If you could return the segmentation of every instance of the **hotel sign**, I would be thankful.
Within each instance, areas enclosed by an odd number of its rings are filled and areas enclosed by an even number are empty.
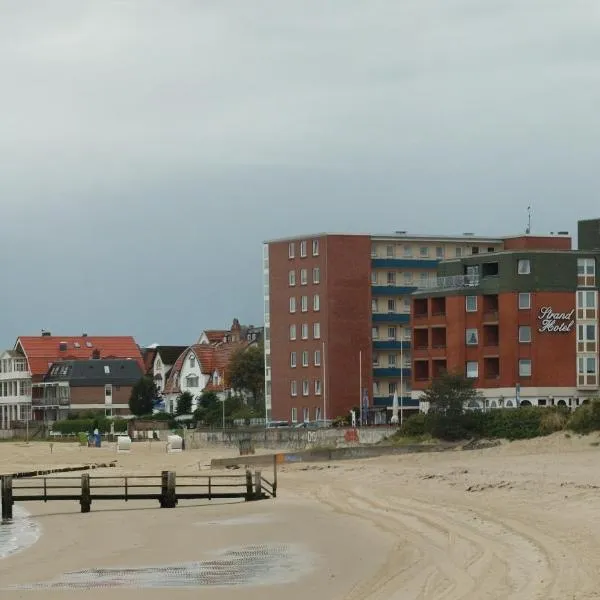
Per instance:
[[[573,330],[575,323],[574,317],[575,309],[574,309],[569,312],[554,312],[552,307],[544,307],[540,309],[538,316],[538,321],[540,322],[540,326],[538,330],[541,333],[549,332],[550,333],[567,333]]]

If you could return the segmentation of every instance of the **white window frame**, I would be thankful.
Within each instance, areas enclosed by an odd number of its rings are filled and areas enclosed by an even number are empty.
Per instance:
[[[376,340],[379,339],[379,327],[377,326],[373,326],[372,329],[372,339]]]
[[[289,283],[289,287],[294,287],[296,284],[296,271],[294,270],[290,270],[289,273],[288,277]]]
[[[307,242],[306,240],[302,240],[300,243],[300,257],[302,258],[306,258],[307,256]]]
[[[376,352],[372,354],[372,360],[373,366],[378,366],[379,364],[379,354]]]
[[[392,368],[396,367],[397,363],[397,357],[395,353],[390,353],[392,354],[388,354],[387,361],[388,363],[388,367]]]
[[[319,350],[315,350],[314,353],[314,366],[321,366],[321,351]]]
[[[319,294],[315,294],[313,297],[313,311],[315,312],[319,312],[320,310],[320,296]]]
[[[309,381],[305,379],[305,380],[302,381],[302,395],[304,396],[308,396],[310,393],[310,385]]]
[[[455,258],[459,258],[463,257],[463,248],[459,246],[458,245],[455,249]]]
[[[320,252],[319,244],[319,240],[317,239],[313,239],[312,242],[312,255],[315,256],[319,256],[319,250]]]
[[[478,361],[467,361],[465,367],[465,374],[466,378],[472,379],[476,379],[480,376],[478,370],[479,365]],[[473,367],[474,364],[474,369]]]
[[[292,368],[296,368],[297,366],[297,355],[296,351],[292,351],[291,353],[290,351],[290,367]]]
[[[408,272],[404,272],[404,280],[406,284],[412,284],[413,280],[413,273],[409,271]]]
[[[378,306],[379,306],[378,299],[379,298],[372,298],[372,311],[373,313],[377,313],[379,309]]]
[[[305,295],[301,297],[301,312],[306,313],[304,312],[308,312],[308,296]]]
[[[372,244],[371,247],[371,257],[373,258],[377,258],[378,256],[378,245],[376,244]]]
[[[408,244],[405,244],[403,250],[403,254],[405,258],[412,258],[413,256],[413,249],[412,245]]]
[[[530,310],[531,308],[531,293],[529,292],[522,292],[518,293],[518,309],[521,310]],[[525,306],[522,300],[526,300],[526,304]]]
[[[443,246],[441,247],[436,247],[436,258],[439,259],[444,259],[445,254],[444,249],[444,248]]]
[[[295,242],[290,242],[288,248],[288,258],[290,259],[294,259],[295,257]]]
[[[519,343],[532,343],[532,330],[531,326],[527,325],[519,325],[518,330],[518,337]],[[528,332],[528,335],[522,335],[526,332]]]
[[[378,284],[378,272],[376,271],[372,271],[371,274],[371,284],[375,286]]]
[[[532,377],[532,359],[519,359],[518,364],[518,373],[519,377]],[[528,368],[525,366],[528,365]],[[529,371],[528,373],[525,371]]]
[[[595,287],[596,283],[596,262],[594,258],[586,257],[586,258],[577,258],[577,280],[578,286],[587,287]]]
[[[302,268],[300,272],[300,284],[305,287],[308,283],[308,272],[306,268]]]
[[[320,284],[320,267],[314,267],[313,270],[313,284]]]
[[[597,380],[598,364],[598,359],[596,354],[584,354],[582,355],[578,355],[577,360],[577,371],[578,377],[583,376],[585,377],[584,381],[585,381],[584,385],[590,385],[589,378],[594,378],[593,384],[596,385]],[[594,371],[588,371],[589,360],[593,361],[594,367]]]
[[[517,268],[517,274],[520,275],[527,275],[531,274],[531,263],[530,259],[518,259]]]
[[[387,245],[386,248],[386,258],[395,258],[395,246],[393,245]]]
[[[291,422],[293,423],[297,423],[297,409],[296,407],[292,407],[291,410]],[[297,396],[297,393],[295,393],[294,396]]]
[[[387,337],[388,335],[388,340],[396,340],[397,336],[397,328],[394,326],[388,326],[388,330]]]
[[[302,367],[305,368],[309,366],[309,354],[307,350],[304,350],[302,353]]]
[[[317,339],[316,340],[321,338],[320,323],[321,322],[317,322],[313,323],[313,339]]]
[[[290,385],[290,395],[293,397],[297,396],[297,381],[295,380],[291,380]],[[293,407],[292,410],[293,411],[294,411]]]
[[[393,395],[398,389],[398,387],[397,382],[389,382],[388,385],[388,389],[389,395]]]
[[[595,291],[591,290],[581,290],[577,292],[577,309],[596,310],[597,306],[597,295]],[[592,305],[588,305],[586,301],[590,298],[594,298],[593,299]]]
[[[316,396],[320,396],[322,392],[321,381],[320,379],[316,379],[314,382],[314,393]],[[318,420],[318,417],[316,417],[316,420]]]
[[[430,253],[430,250],[428,246],[421,246],[419,250],[419,257],[422,258],[428,258]]]
[[[296,298],[294,297],[290,297],[289,302],[289,312],[292,314],[296,312]]]
[[[309,331],[308,327],[308,323],[302,323],[301,328],[301,339],[303,340],[307,340],[309,337],[308,331]]]
[[[467,346],[477,346],[479,343],[478,333],[478,329],[476,328],[467,328],[465,331],[465,342]],[[470,343],[469,340],[470,337],[472,332],[475,332],[476,343]]]
[[[478,308],[478,296],[469,295],[465,297],[465,311],[468,312],[477,312]],[[474,307],[469,308],[469,301],[474,301]]]
[[[395,313],[396,311],[396,300],[393,298],[389,298],[387,302],[387,312],[390,313]]]
[[[289,339],[294,342],[297,338],[297,328],[296,324],[291,324],[289,327]]]
[[[310,414],[309,409],[308,407],[304,407],[303,410],[303,423],[308,423],[310,419]]]
[[[598,333],[598,325],[595,323],[584,323],[582,324],[578,324],[577,331],[577,340],[579,343],[596,342]],[[594,334],[593,338],[589,339],[587,336],[588,328],[593,328]]]
[[[404,340],[406,340],[410,341],[412,337],[412,329],[409,327],[404,327],[403,330],[403,336]]]
[[[396,284],[396,272],[392,271],[388,271],[386,276],[387,286],[395,286]]]

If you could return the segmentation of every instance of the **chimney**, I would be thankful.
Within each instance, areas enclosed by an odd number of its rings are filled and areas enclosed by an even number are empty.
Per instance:
[[[82,332],[82,337],[88,337],[88,334],[84,332],[83,334]]]
[[[51,336],[51,332],[46,330],[42,329],[41,333],[42,337],[49,337]]]

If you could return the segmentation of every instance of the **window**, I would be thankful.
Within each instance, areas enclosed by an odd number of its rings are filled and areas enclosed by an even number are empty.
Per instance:
[[[314,392],[316,396],[321,395],[321,381],[317,379],[317,380],[314,381]],[[319,410],[318,408],[315,412],[315,417],[318,421],[319,415]]]
[[[577,291],[577,300],[578,308],[584,308],[588,309],[596,307],[596,295],[594,291]]]
[[[186,383],[188,388],[198,388],[199,386],[199,377],[195,375],[188,375],[186,378]]]
[[[595,287],[595,258],[581,258],[577,260],[577,265],[578,285],[585,287]]]
[[[387,305],[387,309],[389,313],[391,313],[395,312],[396,308],[396,303],[395,299],[388,299]]]
[[[316,239],[312,241],[312,255],[314,256],[318,256],[319,254],[319,241],[320,240]]]
[[[377,298],[373,298],[372,301],[372,312],[378,312],[378,300]]]
[[[106,374],[110,374],[110,366],[108,365],[104,365],[104,373]]]
[[[478,362],[476,361],[468,361],[466,364],[466,377],[469,378],[478,378]]]
[[[387,285],[395,285],[396,281],[396,273],[394,272],[388,272],[387,275]]]
[[[406,284],[411,284],[413,280],[413,273],[411,272],[405,272],[404,275],[404,280]]]
[[[308,351],[303,351],[302,354],[302,366],[304,367],[308,367],[309,365],[309,356]]]
[[[301,336],[303,340],[309,339],[308,338],[308,323],[303,323],[301,329]]]
[[[531,327],[529,326],[519,326],[519,333],[518,331],[519,338],[519,342],[522,343],[531,343]]]
[[[393,340],[397,339],[396,338],[396,327],[388,327],[388,339]]]
[[[316,366],[320,366],[321,364],[321,352],[320,350],[316,350],[314,353],[314,365]]]
[[[372,271],[371,274],[371,281],[372,285],[377,285],[378,281],[378,274],[376,271]]]
[[[461,258],[463,254],[462,249],[462,247],[456,247],[455,250],[455,257],[457,258]]]
[[[531,273],[531,269],[530,260],[528,259],[519,259],[518,262],[518,274],[521,275],[529,274]]]
[[[477,345],[478,343],[478,330],[476,329],[466,329],[466,344],[469,345]]]
[[[294,242],[290,242],[289,245],[288,256],[291,260],[292,259],[295,257],[295,244]]]
[[[376,244],[372,244],[371,251],[371,256],[372,258],[376,258],[378,255],[377,246]]]
[[[295,368],[297,365],[297,353],[294,351],[290,353],[290,367]]]
[[[411,306],[411,302],[410,298],[404,298],[403,303],[403,308],[405,312],[410,312]]]
[[[297,409],[298,408],[294,407],[291,410],[291,419],[292,423],[297,423]],[[292,394],[292,395],[296,396],[297,395],[296,393]]]
[[[309,382],[308,380],[303,380],[302,385],[302,390],[303,396],[308,396],[310,391]]]
[[[107,397],[111,397],[112,395],[112,385],[109,384],[105,386],[105,396]]]
[[[316,339],[320,339],[320,324],[319,322],[315,322],[313,325],[313,338]]]
[[[302,312],[307,312],[308,310],[308,296],[302,296],[301,299],[301,308]]]
[[[439,259],[443,259],[444,257],[444,248],[442,247],[437,247],[436,250],[436,258]]]
[[[313,298],[313,311],[317,312],[320,311],[320,298],[319,294],[315,294]]]
[[[193,354],[189,356],[189,364],[190,368],[194,368],[195,366],[195,357]]]
[[[290,270],[289,273],[289,286],[292,287],[296,285],[296,274],[295,270]]]
[[[379,337],[379,329],[376,325],[375,327],[372,327],[372,338],[374,339],[378,339]]]
[[[314,267],[313,270],[313,284],[319,284],[320,282],[320,268],[318,267]]]
[[[373,353],[372,357],[374,367],[375,365],[376,367],[379,363],[379,356],[377,353]]]
[[[396,365],[396,355],[394,354],[389,354],[388,357],[388,366],[391,367],[395,367]]]
[[[411,328],[407,327],[403,328],[404,339],[406,340],[410,340],[411,338]]]
[[[307,255],[307,243],[305,240],[300,242],[300,256],[301,258],[305,258]]]
[[[519,362],[519,376],[522,377],[530,377],[532,372],[531,361],[530,359],[520,359]]]
[[[410,245],[404,245],[404,257],[409,258],[411,258],[413,255],[412,246]]]
[[[310,417],[309,412],[309,408],[305,408],[307,407],[303,408],[303,422],[305,423],[309,422]]]
[[[301,285],[307,285],[308,281],[308,278],[307,269],[301,269]]]
[[[597,386],[597,361],[596,356],[580,356],[578,359],[578,386],[589,385]]]
[[[379,394],[379,383],[375,381],[373,383],[373,396],[378,396]]]
[[[390,382],[388,385],[388,390],[390,395],[393,395],[397,390],[397,386],[396,382]]]
[[[296,311],[296,298],[294,297],[290,297],[289,302],[289,309],[290,313],[295,313]]]
[[[296,340],[296,336],[297,334],[296,329],[296,325],[295,324],[291,324],[289,328],[289,339],[292,340]]]
[[[394,258],[395,254],[395,249],[393,245],[388,245],[386,248],[386,257],[389,258]]]
[[[420,249],[419,253],[420,257],[425,258],[429,256],[429,248],[427,247],[420,247]]]
[[[521,310],[526,310],[531,308],[531,294],[527,292],[525,293],[519,293],[518,298],[518,308]]]
[[[318,421],[321,419],[321,408],[319,407],[315,407],[315,420]]]
[[[476,312],[477,310],[477,296],[466,296],[465,299],[466,312]]]
[[[423,273],[420,273],[420,278],[421,284],[426,284],[429,278],[429,273],[425,272],[421,272]]]

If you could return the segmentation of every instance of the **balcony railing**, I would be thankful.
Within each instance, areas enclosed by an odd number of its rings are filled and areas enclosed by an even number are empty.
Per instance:
[[[419,290],[428,289],[459,289],[470,288],[479,286],[480,280],[480,275],[457,275],[453,276],[433,277],[419,283]]]
[[[31,404],[33,408],[38,408],[58,406],[70,406],[70,398],[34,398]]]

